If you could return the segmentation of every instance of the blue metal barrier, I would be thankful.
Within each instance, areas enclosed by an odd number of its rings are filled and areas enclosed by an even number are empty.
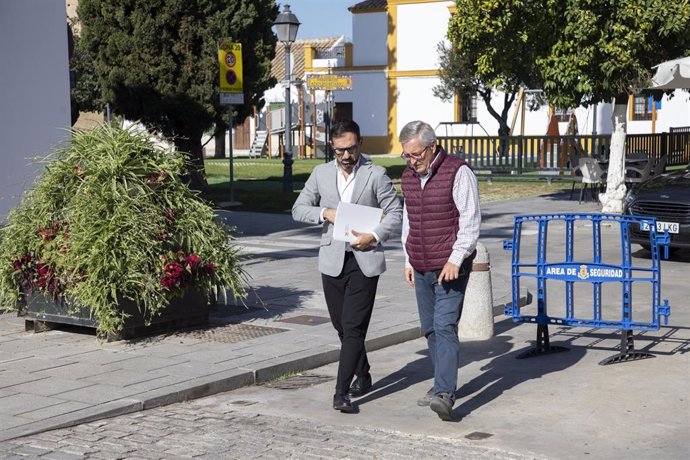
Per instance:
[[[548,324],[555,324],[568,326],[621,329],[621,352],[599,363],[606,364],[653,357],[651,354],[635,351],[632,330],[659,330],[662,316],[667,325],[670,308],[667,300],[660,302],[661,275],[660,271],[659,246],[663,247],[667,258],[670,235],[657,233],[656,219],[651,217],[610,214],[589,214],[565,213],[560,214],[524,215],[515,216],[513,240],[504,242],[504,249],[512,251],[512,304],[505,309],[505,314],[512,317],[514,322],[528,322],[537,324],[537,340],[534,348],[517,357],[521,358],[563,351],[568,349],[549,344]],[[633,261],[630,248],[630,226],[644,224],[649,228],[651,259],[646,267]],[[647,321],[633,321],[633,283],[651,283],[651,318]],[[622,314],[618,320],[602,318],[602,285],[606,283],[620,283]],[[549,316],[547,309],[547,281],[565,282],[565,314],[561,316]],[[602,224],[609,229],[619,226],[620,243],[620,261],[602,260]],[[537,287],[537,315],[522,314],[519,299],[522,278],[535,279]],[[593,292],[591,314],[580,318],[575,314],[574,299],[575,283],[591,283]],[[528,223],[537,227],[536,260],[521,260],[521,249],[523,226]],[[575,227],[578,222],[583,226],[592,228],[591,254],[575,256]],[[565,228],[565,243],[561,245],[547,247],[549,224],[560,221]]]

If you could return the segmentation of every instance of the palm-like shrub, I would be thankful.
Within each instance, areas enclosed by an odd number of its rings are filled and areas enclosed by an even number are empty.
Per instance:
[[[124,315],[117,307],[123,298],[133,300],[148,319],[167,306],[170,300],[192,287],[212,294],[229,292],[238,297],[244,296],[245,273],[238,262],[238,249],[231,241],[229,229],[215,220],[212,209],[181,181],[184,156],[158,146],[147,133],[105,125],[88,131],[75,131],[70,145],[51,154],[44,174],[38,179],[36,188],[27,193],[21,204],[10,213],[7,225],[1,230],[0,253],[0,306],[19,308],[22,295],[37,292],[68,303],[72,309],[88,308],[97,321],[99,334],[119,331],[123,327]]]

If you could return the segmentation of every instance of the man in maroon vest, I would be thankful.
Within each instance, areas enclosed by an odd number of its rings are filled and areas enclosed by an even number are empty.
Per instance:
[[[407,166],[402,175],[402,186],[404,198],[402,241],[406,259],[404,274],[406,282],[415,288],[422,332],[427,339],[430,357],[434,370],[434,387],[418,401],[419,406],[429,406],[443,420],[451,420],[457,385],[457,372],[459,365],[459,352],[458,325],[481,221],[476,178],[468,165],[462,159],[447,154],[436,142],[436,134],[429,124],[420,121],[412,121],[403,127],[399,136]]]

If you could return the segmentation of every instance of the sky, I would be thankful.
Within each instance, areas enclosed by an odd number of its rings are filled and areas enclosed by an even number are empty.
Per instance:
[[[280,5],[280,11],[282,11],[282,5],[289,4],[291,10],[297,17],[301,24],[297,34],[297,39],[330,37],[342,35],[352,39],[352,14],[346,9],[362,0],[276,0],[276,3]]]

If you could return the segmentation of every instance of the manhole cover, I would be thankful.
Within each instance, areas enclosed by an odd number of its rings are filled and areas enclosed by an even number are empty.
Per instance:
[[[240,406],[248,406],[256,404],[256,402],[255,401],[245,400],[233,400],[235,401],[231,401],[227,404],[231,405]]]
[[[482,440],[493,436],[493,434],[482,432],[473,432],[465,436],[467,439],[472,440]]]
[[[247,324],[226,324],[224,325],[214,326],[186,331],[180,331],[174,335],[189,337],[202,340],[226,343],[234,343],[255,338],[274,334],[287,331],[284,329],[258,326]]]
[[[315,374],[298,374],[287,378],[279,379],[264,383],[263,386],[271,388],[286,390],[292,390],[306,388],[333,380],[335,377]]]
[[[317,325],[326,323],[331,320],[327,317],[318,316],[312,315],[300,315],[294,317],[278,320],[276,322],[283,322],[304,325]]]

